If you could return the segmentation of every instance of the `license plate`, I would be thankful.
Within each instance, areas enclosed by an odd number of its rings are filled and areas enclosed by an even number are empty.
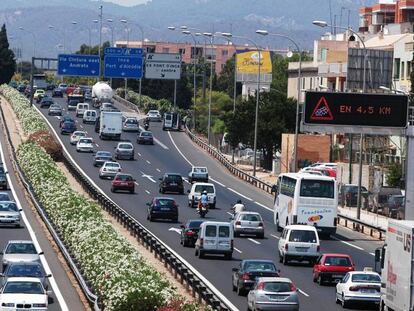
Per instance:
[[[280,301],[284,300],[286,298],[285,296],[273,295],[268,295],[271,300]]]
[[[129,185],[128,184],[127,182],[121,182],[120,185],[125,186]]]
[[[176,183],[172,183],[169,185],[173,186],[177,186],[177,184]]]
[[[0,222],[7,223],[9,223],[13,221],[14,220],[6,219],[1,219]]]
[[[161,208],[161,211],[169,211],[171,209],[167,208]]]
[[[361,289],[361,293],[376,293],[378,292],[374,289]]]
[[[300,248],[296,247],[296,251],[301,252],[307,252],[308,250],[308,248]]]

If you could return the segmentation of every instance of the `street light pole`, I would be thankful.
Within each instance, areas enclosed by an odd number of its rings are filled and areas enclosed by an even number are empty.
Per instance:
[[[359,172],[358,181],[357,206],[357,219],[360,219],[361,213],[361,202],[362,204],[361,196],[362,174],[362,167],[363,163],[362,158],[364,136],[361,132],[360,138],[359,159],[359,163],[358,174]],[[358,40],[362,43],[364,52],[363,71],[363,79],[362,83],[363,93],[367,92],[366,91],[366,66],[368,53],[367,55],[367,49],[364,41],[358,33],[353,30],[349,27],[348,28],[344,27],[337,26],[333,26],[333,27],[351,32],[354,35],[360,39]],[[327,22],[323,21],[314,21],[313,24],[320,27],[325,27],[329,26]],[[350,163],[350,173],[351,173],[352,166]],[[350,162],[353,160],[350,157]]]
[[[208,143],[210,146],[211,142],[211,114],[212,94],[212,84],[213,78],[212,80],[213,74],[213,59],[211,54],[210,65],[210,72],[209,91],[209,97],[208,116]],[[210,38],[211,52],[212,52],[214,48],[213,44],[213,40],[214,36],[212,33],[206,33],[203,33],[203,35]]]
[[[265,30],[257,30],[256,33],[262,35],[267,35],[284,38],[288,40],[294,44],[299,54],[299,66],[298,71],[297,92],[296,115],[295,125],[294,148],[293,161],[294,159],[293,170],[296,173],[298,169],[297,165],[298,159],[297,160],[298,150],[298,146],[299,124],[300,103],[301,91],[301,86],[300,88],[301,80],[302,58],[302,52],[299,46],[296,41],[295,41],[290,37],[286,35],[274,33],[270,33]]]
[[[259,101],[260,93],[261,73],[261,69],[262,51],[254,41],[246,37],[242,36],[237,36],[233,35],[230,33],[222,33],[223,36],[226,37],[238,38],[246,40],[250,42],[255,46],[258,53],[259,53],[258,62],[258,73],[257,86],[256,97],[255,118],[254,140],[254,149],[253,170],[253,176],[256,176],[257,154],[257,143],[258,127],[258,123]]]
[[[19,30],[24,31],[25,31],[30,34],[32,35],[33,39],[33,57],[36,57],[36,36],[33,32],[22,27],[19,27]]]
[[[127,25],[128,23],[128,21],[124,19],[123,19],[119,21],[123,23],[124,23],[125,27],[124,29],[126,33],[127,37],[126,46],[126,48],[128,48],[129,42],[129,30]],[[124,84],[125,94],[124,96],[125,100],[128,100],[127,83],[127,78],[125,78],[124,81],[125,81]]]
[[[197,44],[196,40],[194,36],[191,32],[187,30],[183,30],[182,33],[191,36],[194,42],[194,47],[193,66],[193,101],[194,99],[193,121],[194,129],[196,129],[196,50]]]
[[[99,54],[99,59],[101,62],[101,53],[102,37],[102,27],[103,11],[103,7],[101,4],[99,7],[100,12],[99,17],[99,24],[100,22],[99,29],[99,46],[98,50]]]

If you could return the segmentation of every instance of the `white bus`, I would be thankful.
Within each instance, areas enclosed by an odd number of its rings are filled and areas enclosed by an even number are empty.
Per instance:
[[[287,173],[279,175],[277,183],[274,188],[275,195],[274,214],[274,222],[278,231],[281,231],[286,225],[295,224],[305,224],[315,226],[319,233],[327,236],[336,232],[337,220],[338,196],[336,180],[331,177],[297,173]]]

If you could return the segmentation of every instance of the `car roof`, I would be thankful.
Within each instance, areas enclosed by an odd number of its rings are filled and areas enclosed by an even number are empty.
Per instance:
[[[271,263],[275,264],[274,263],[273,261],[269,259],[270,260],[264,259],[243,259],[242,262],[260,262],[267,263]]]
[[[42,283],[42,282],[39,278],[35,277],[9,277],[6,282],[33,282]]]
[[[204,186],[214,186],[214,184],[210,183],[196,182],[192,185],[195,186],[199,185]]]
[[[178,176],[182,177],[182,175],[178,173],[166,173],[163,175],[168,176]]]
[[[328,257],[345,257],[350,258],[350,255],[341,253],[327,253],[323,254],[323,256]]]
[[[168,200],[174,200],[175,202],[175,199],[171,197],[159,196],[152,198],[155,200],[156,199],[157,200],[161,199]]]
[[[316,231],[316,228],[314,226],[308,225],[289,225],[285,227],[285,229],[300,230],[312,231]]]
[[[283,282],[292,283],[292,282],[289,278],[281,277],[260,277],[256,279],[258,283],[259,282],[277,282]]]
[[[379,275],[377,272],[373,271],[349,271],[351,272],[347,272],[352,275],[355,274],[368,274],[380,276]]]
[[[226,222],[214,221],[204,221],[202,224],[203,226],[208,225],[226,225],[231,226],[230,222]]]
[[[114,161],[106,161],[105,160],[104,165],[111,163],[111,164],[114,163],[120,165],[118,162]]]
[[[243,215],[250,214],[259,215],[260,217],[260,213],[252,211],[243,211],[236,213],[239,215]]]

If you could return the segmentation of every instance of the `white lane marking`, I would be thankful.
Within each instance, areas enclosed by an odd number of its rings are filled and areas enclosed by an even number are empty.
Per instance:
[[[145,161],[149,164],[151,164],[151,162],[147,160]]]
[[[274,238],[279,240],[280,238],[278,236],[271,234],[272,238],[273,236]]]
[[[223,187],[226,187],[224,184],[210,177],[210,181],[211,180],[219,185]]]
[[[227,215],[228,213],[231,217],[232,216],[234,215],[230,212],[227,212]]]
[[[138,155],[141,156],[142,156],[141,153],[137,152]]]
[[[100,146],[96,143],[95,142],[96,147],[98,147]]]
[[[177,234],[181,234],[181,229],[172,227],[171,229],[170,227],[168,231],[176,232]]]
[[[135,185],[139,186],[139,183],[138,182],[134,182]]]
[[[153,183],[157,183],[156,182],[152,177],[153,176],[145,174],[142,170],[141,173],[142,173],[142,177],[146,178],[153,182]]]
[[[248,240],[258,245],[262,244],[260,242],[255,240],[251,238],[248,238]]]
[[[268,210],[273,212],[273,209],[270,208],[256,201],[254,203]]]
[[[182,157],[192,166],[193,166],[193,165],[181,151],[180,149],[179,151],[179,149],[175,143],[170,132],[168,130],[168,134],[170,138],[170,139],[174,146]]]
[[[342,243],[354,248],[360,250],[364,251],[364,249],[358,246],[351,243],[347,242],[335,237],[332,237],[332,239],[339,241]]]
[[[157,172],[161,172],[161,170],[157,168],[156,169]]]
[[[298,291],[302,294],[307,297],[309,297],[311,296],[302,290],[298,288]]]
[[[156,138],[154,137],[153,136],[154,141],[164,149],[167,150],[169,150],[169,148]]]
[[[83,126],[81,124],[80,127],[81,128],[83,129]]]
[[[240,250],[235,247],[234,246],[234,250],[235,250],[241,254],[243,252]]]
[[[236,311],[239,309],[233,305],[231,301],[223,294],[200,272],[189,262],[186,260],[173,249],[164,242],[156,235],[149,229],[144,226],[142,227],[147,230],[160,240],[161,244],[178,258],[182,262],[215,293],[225,304],[229,306],[230,310]],[[91,178],[76,162],[70,154],[66,148],[57,132],[50,122],[41,112],[38,108],[34,106],[37,111],[43,118],[61,145],[66,154],[69,158],[81,172],[89,181],[92,185],[98,189],[101,194],[106,196],[106,194]],[[63,311],[69,310],[65,308],[62,307]],[[112,202],[112,200],[108,197]]]
[[[375,256],[375,253],[369,253],[370,255]]]
[[[68,306],[67,306],[62,294],[51,271],[50,267],[44,255],[40,255],[40,260],[44,269],[47,274],[52,274],[52,276],[48,279],[50,284],[62,310],[63,311],[69,311]],[[28,220],[24,211],[22,210],[20,214],[31,238],[31,239],[35,245],[37,250],[42,250],[36,236],[36,234],[30,224]],[[6,174],[7,182],[9,186],[17,206],[21,209],[22,207],[21,203],[17,195],[10,177],[9,174]],[[3,151],[2,145],[0,142],[0,154],[2,162],[4,166],[5,171],[8,171],[5,160],[4,152]]]
[[[148,194],[150,194],[150,191],[146,190],[144,191]]]
[[[183,178],[183,179],[186,183],[191,184],[187,178]]]
[[[250,201],[254,201],[252,199],[244,195],[229,187],[227,187],[227,189],[240,196]]]

